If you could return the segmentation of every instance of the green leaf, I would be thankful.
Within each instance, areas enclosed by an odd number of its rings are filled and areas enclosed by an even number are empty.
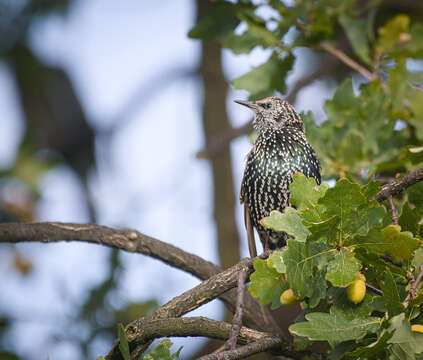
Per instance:
[[[414,256],[412,260],[411,264],[414,268],[414,269],[418,274],[421,265],[423,265],[423,247],[420,247],[415,251]]]
[[[259,99],[272,94],[276,91],[283,93],[286,93],[286,86],[285,79],[287,74],[292,68],[295,57],[291,54],[282,59],[280,57],[275,51],[267,62],[257,67],[255,67],[249,72],[240,77],[233,80],[232,83],[235,88],[250,91],[250,99]]]
[[[355,359],[386,359],[387,357],[388,340],[392,337],[393,332],[389,332],[384,329],[379,337],[376,341],[366,346],[358,347],[353,351],[346,353],[345,355],[352,357]]]
[[[330,281],[334,287],[342,287],[346,286],[350,284],[357,279],[357,275],[360,269],[361,269],[361,265],[354,256],[352,252],[348,249],[342,248],[341,250],[335,253],[335,257],[328,264],[326,276],[326,280]]]
[[[374,310],[380,300],[381,296],[376,296],[371,292],[366,292],[364,299],[360,303],[356,304],[352,303],[348,298],[346,288],[330,287],[328,290],[328,298],[330,299],[330,303],[338,309],[342,310],[346,318],[352,319],[357,317],[364,318],[368,317]],[[382,312],[385,310],[384,307]]]
[[[265,24],[261,24],[255,23],[251,21],[247,21],[248,25],[248,29],[243,33],[239,35],[232,33],[226,36],[223,40],[223,44],[232,50],[236,54],[246,53],[250,53],[255,46],[261,46],[265,48],[272,46],[277,46],[278,42],[279,42],[275,34],[266,28]]]
[[[147,354],[141,359],[146,360],[170,360],[179,359],[179,356],[182,349],[182,347],[179,348],[176,353],[172,354],[171,354],[170,350],[173,344],[172,344],[171,340],[167,339],[165,339],[158,341],[158,342],[155,348],[154,348]]]
[[[279,250],[275,251],[271,254],[270,253],[269,259],[270,259],[273,266],[278,272],[282,274],[286,273],[286,267],[283,260],[283,253],[285,250],[284,248],[283,250]]]
[[[405,319],[405,313],[401,313],[391,319],[390,324],[388,331],[394,331],[393,335],[388,341],[388,343],[393,345],[391,349],[391,352],[397,355],[401,354],[406,359],[416,359],[415,355],[423,353],[423,334],[411,331],[411,327],[409,322]]]
[[[281,280],[280,274],[273,268],[268,267],[265,260],[258,259],[254,263],[254,267],[255,271],[250,277],[251,283],[248,289],[251,295],[256,298],[260,300],[263,305],[269,304],[271,302],[277,303],[281,294],[284,290],[288,288]]]
[[[422,218],[422,214],[415,208],[413,209],[410,207],[408,202],[405,202],[403,206],[401,214],[398,220],[398,224],[400,225],[402,230],[407,231],[409,231],[415,235],[419,235],[420,233],[420,226],[419,222]]]
[[[299,210],[316,207],[318,201],[325,193],[329,186],[325,184],[318,186],[314,178],[307,178],[303,173],[298,173],[293,175],[293,180],[289,187],[291,196],[289,202]]]
[[[412,111],[412,116],[408,120],[415,128],[415,133],[417,138],[421,141],[423,141],[423,124],[422,120],[423,112],[423,92],[420,90],[407,94],[410,108]]]
[[[189,31],[188,36],[195,39],[202,39],[207,41],[225,36],[236,28],[240,21],[237,16],[237,8],[236,4],[224,1],[219,1],[201,17],[197,24]]]
[[[303,210],[303,215],[305,219],[304,223],[306,223],[311,233],[309,237],[310,240],[318,240],[322,237],[326,239],[336,239],[338,231],[337,226],[339,219],[337,216],[332,216],[326,220],[320,221],[313,221],[311,211],[307,210]]]
[[[118,324],[118,329],[119,345],[119,349],[121,353],[124,360],[131,360],[129,346],[128,342],[124,328],[122,324]]]
[[[383,297],[389,316],[392,317],[399,314],[404,311],[404,307],[402,306],[397,286],[392,274],[389,270],[386,270],[384,280],[382,284]]]
[[[423,54],[422,55],[423,49],[423,24],[419,23],[416,23],[411,26],[410,30],[410,34],[411,38],[409,43],[407,44],[407,48],[411,53],[413,55],[417,57],[421,57]]]
[[[283,213],[276,210],[272,211],[269,216],[262,219],[262,223],[264,227],[269,228],[275,231],[280,232],[285,232],[290,235],[294,237],[298,241],[305,242],[310,232],[307,227],[303,225],[301,217],[297,214],[297,210],[296,210],[291,207],[286,207]]]
[[[351,242],[352,246],[363,248],[367,251],[378,255],[382,255],[388,253],[396,259],[407,260],[411,258],[413,253],[419,246],[419,241],[409,232],[401,232],[400,226],[396,225],[390,225],[382,229],[376,227],[371,229],[366,236],[356,236]]]
[[[339,20],[351,44],[354,51],[361,60],[368,64],[371,64],[371,61],[369,53],[369,44],[367,36],[366,22],[362,19],[350,16],[345,13],[340,16]]]
[[[406,191],[408,195],[408,200],[420,210],[418,211],[423,211],[423,181],[409,187]]]
[[[367,183],[367,184],[363,186],[361,190],[363,194],[366,198],[368,200],[370,200],[380,191],[381,183],[379,180],[372,180]]]
[[[358,340],[364,337],[368,333],[376,332],[382,320],[376,317],[371,317],[350,319],[339,309],[332,307],[329,314],[325,313],[316,312],[305,315],[307,321],[298,323],[291,325],[289,329],[291,333],[299,336],[306,337],[311,340],[327,340],[332,347],[339,343],[350,340]]]
[[[406,14],[400,14],[387,21],[385,25],[378,30],[379,36],[376,46],[376,50],[381,53],[390,52],[395,49],[396,45],[401,42],[401,34],[407,34],[409,29],[410,19]]]
[[[368,206],[368,204],[360,189],[360,186],[345,179],[341,179],[336,183],[335,187],[328,189],[323,197],[319,200],[319,204],[325,205],[327,216],[337,216],[338,222],[335,227],[338,229],[338,238],[331,239],[332,242],[341,242],[357,233],[359,229],[366,221],[368,217],[366,211],[368,209],[361,207],[359,212],[358,210],[360,206]]]
[[[286,273],[290,287],[293,289],[294,293],[298,298],[311,297],[315,288],[319,286],[317,282],[319,281],[325,283],[324,278],[320,278],[321,271],[331,257],[333,257],[336,250],[321,242],[313,242],[303,243],[290,239],[287,242],[287,246],[283,254],[283,260],[286,266]]]

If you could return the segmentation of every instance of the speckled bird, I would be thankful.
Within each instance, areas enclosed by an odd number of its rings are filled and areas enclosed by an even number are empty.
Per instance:
[[[256,228],[264,249],[274,249],[284,246],[288,237],[286,233],[277,232],[265,228],[260,224],[260,220],[269,215],[272,210],[282,211],[289,205],[289,186],[292,181],[293,174],[300,172],[306,176],[315,178],[318,185],[321,181],[320,166],[314,150],[307,141],[303,122],[295,110],[288,102],[277,97],[269,97],[253,102],[235,100],[236,103],[249,107],[254,113],[253,127],[258,132],[258,136],[251,151],[249,152],[241,186],[240,198],[241,204],[244,204],[244,218],[247,231],[249,248],[251,257],[256,256],[257,251],[255,245],[253,227]]]

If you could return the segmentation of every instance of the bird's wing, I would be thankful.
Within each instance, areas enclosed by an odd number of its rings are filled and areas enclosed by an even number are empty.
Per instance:
[[[240,203],[245,205],[244,206],[244,221],[247,233],[248,244],[250,256],[252,258],[257,256],[257,252],[256,247],[254,236],[254,230],[253,226],[251,222],[251,216],[249,211],[248,204],[246,197],[244,179],[245,181],[246,172],[244,169],[244,176],[241,184],[240,197]],[[250,155],[251,154],[249,154],[248,159]],[[248,164],[248,160],[247,158],[247,162]]]
[[[257,256],[257,254],[256,245],[254,235],[254,230],[252,224],[247,202],[245,200],[244,202],[244,220],[247,233],[249,251],[251,259],[252,258]]]

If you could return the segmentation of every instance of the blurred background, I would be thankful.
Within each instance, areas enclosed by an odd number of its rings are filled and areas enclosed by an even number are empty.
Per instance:
[[[249,55],[235,55],[214,42],[205,43],[187,38],[187,34],[201,14],[207,12],[210,2],[200,0],[165,0],[154,2],[131,0],[120,2],[109,0],[0,0],[0,221],[40,221],[93,222],[110,226],[133,228],[228,268],[248,253],[238,194],[246,156],[251,146],[248,136],[235,137],[229,146],[219,146],[210,153],[203,150],[234,128],[246,135],[251,114],[231,100],[248,98],[248,92],[234,90],[228,82],[265,61],[272,51],[257,48]],[[87,359],[106,354],[116,336],[118,322],[126,323],[145,314],[198,283],[193,277],[147,257],[115,251],[98,246],[77,243],[2,245],[0,249],[0,359]],[[287,80],[289,99],[298,110],[311,110],[318,122],[324,120],[323,103],[332,95],[338,81],[350,72],[333,57],[316,54],[308,50],[296,50],[297,60]],[[183,345],[185,359],[208,345],[204,340],[187,341],[175,339],[176,346]],[[217,319],[225,318],[224,307],[218,302],[214,302],[194,312]],[[271,10],[262,5],[258,10],[264,19]],[[354,76],[356,85],[363,79]]]

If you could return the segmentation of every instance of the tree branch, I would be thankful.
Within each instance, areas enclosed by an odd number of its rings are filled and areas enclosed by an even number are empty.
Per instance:
[[[388,196],[389,210],[392,218],[393,224],[398,225],[398,214],[394,204],[392,195],[390,195]]]
[[[407,174],[400,178],[382,186],[381,191],[375,196],[375,200],[379,202],[384,201],[382,200],[388,199],[389,196],[393,196],[398,194],[408,187],[417,183],[418,182],[423,180],[423,167],[415,171]]]
[[[406,306],[408,301],[416,298],[418,291],[418,286],[423,277],[423,265],[421,265],[418,270],[419,270],[419,272],[416,278],[412,281],[410,289],[403,303],[404,306]]]
[[[177,337],[200,336],[217,339],[224,340],[228,339],[231,329],[231,324],[221,321],[214,320],[204,317],[182,317],[160,319],[147,317],[138,321],[140,326],[136,333],[128,332],[127,334],[129,344],[133,346],[135,343],[139,345],[149,343],[156,338],[169,337]],[[253,341],[256,341],[273,335],[244,327],[242,327],[236,341],[243,344]]]
[[[236,286],[238,279],[238,273],[243,270],[247,276],[251,274],[253,270],[253,262],[259,258],[267,258],[270,252],[270,250],[253,259],[249,258],[243,260],[239,263],[224,271],[208,279],[197,286],[174,298],[166,304],[157,309],[151,314],[145,318],[138,319],[130,323],[125,329],[134,356],[140,356],[147,348],[150,344],[139,340],[142,336],[144,322],[148,319],[162,319],[179,317],[195,309],[219,296],[221,294]],[[121,355],[118,346],[118,341],[114,346],[106,357],[106,359],[121,359]],[[282,336],[279,328],[275,323],[271,323],[271,332]],[[286,347],[290,348],[289,342],[284,340]]]
[[[237,298],[236,309],[235,314],[232,321],[232,326],[229,338],[227,344],[229,349],[233,350],[236,349],[237,338],[239,334],[242,324],[242,319],[244,303],[245,287],[245,283],[247,276],[247,271],[242,270],[238,273],[237,294]]]
[[[32,223],[28,224],[14,223],[0,224],[0,243],[39,242],[53,242],[74,240],[106,245],[132,252],[139,252],[161,260],[171,265],[191,273],[199,277],[212,277],[194,288],[175,298],[157,310],[147,318],[148,320],[178,317],[190,311],[233,288],[237,282],[239,270],[251,274],[253,259],[245,259],[234,266],[222,272],[220,268],[195,255],[183,251],[173,246],[149,237],[134,230],[115,229],[103,226],[90,224],[46,223]],[[423,167],[413,172],[405,175],[401,178],[383,186],[381,190],[374,198],[380,202],[390,196],[395,195],[412,185],[423,179]],[[266,323],[265,315],[261,315],[261,307],[250,300],[249,305],[253,304],[250,309],[246,308],[245,316],[252,322],[269,328],[272,333],[279,333],[277,324]],[[142,334],[142,329],[145,319],[139,319],[127,326],[127,333],[132,335],[134,339],[132,346],[136,346],[137,340],[137,334]],[[234,294],[230,297],[222,296],[233,309],[235,301]],[[281,339],[288,350],[290,349],[290,343]],[[265,258],[269,253],[263,253],[260,257]],[[120,352],[117,357],[111,356],[110,359],[120,358]],[[261,321],[256,321],[258,316]],[[255,306],[255,312],[251,312]]]
[[[205,317],[188,317],[184,318],[177,318],[155,319],[145,318],[140,321],[140,330],[136,335],[138,346],[142,343],[146,344],[157,338],[168,337],[181,337],[198,336],[216,339],[225,340],[229,338],[231,329],[231,324],[225,322],[213,320]],[[282,340],[269,333],[262,332],[244,327],[241,327],[239,334],[236,339],[238,343],[250,345],[239,348],[237,352],[241,354],[246,353],[243,357],[247,356],[246,350],[248,350],[250,355],[261,351],[265,351],[271,348],[278,348],[277,353],[284,354],[293,358],[298,359],[304,355],[303,353],[294,351],[290,348],[285,348]],[[134,334],[128,333],[128,340],[131,341]],[[133,355],[132,344],[130,341],[130,349]]]
[[[217,156],[228,147],[231,141],[239,136],[246,135],[253,131],[252,119],[249,122],[241,126],[236,128],[232,128],[225,132],[211,139],[207,147],[199,151],[195,156],[199,159],[211,159]]]
[[[207,279],[221,272],[221,268],[205,260],[198,256],[184,251],[174,246],[134,230],[118,229],[92,224],[81,224],[49,222],[41,223],[6,223],[0,224],[0,243],[38,242],[51,243],[65,241],[79,241],[103,245],[124,250],[130,252],[137,252],[152,257],[191,274],[203,280]],[[269,325],[267,320],[262,315],[261,306],[257,300],[248,295],[245,300],[244,319],[247,326],[270,331],[274,327]],[[236,290],[232,289],[219,297],[231,311],[235,313],[236,295]]]
[[[265,337],[259,340],[250,343],[238,348],[234,350],[224,351],[207,355],[200,358],[199,360],[229,360],[242,359],[254,354],[266,351],[270,349],[275,348],[281,345],[281,339],[273,336],[271,337]],[[295,358],[298,358],[298,353],[294,356],[290,355]]]
[[[342,51],[326,43],[322,43],[315,48],[323,50],[329,53],[337,58],[346,65],[359,73],[370,81],[374,81],[377,77],[372,73],[364,67],[352,59]]]

